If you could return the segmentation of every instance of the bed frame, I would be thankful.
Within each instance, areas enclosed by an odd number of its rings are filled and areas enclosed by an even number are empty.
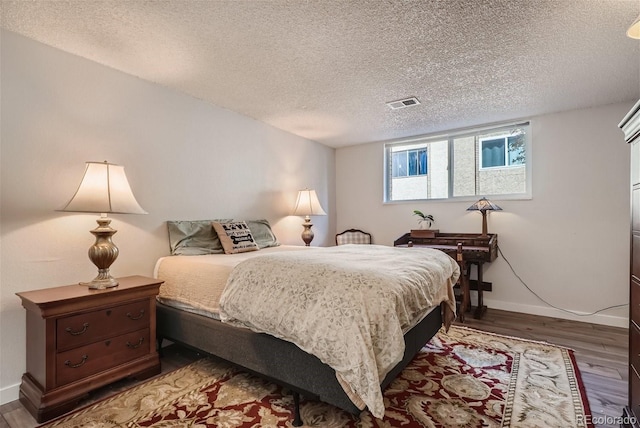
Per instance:
[[[334,370],[314,356],[302,350],[292,343],[264,333],[256,333],[248,329],[233,326],[208,317],[184,311],[158,303],[157,308],[157,326],[158,346],[160,350],[164,338],[205,352],[221,358],[272,381],[291,390],[294,396],[294,426],[302,426],[299,408],[299,395],[331,404],[357,415],[361,412],[348,397],[338,382]],[[436,333],[442,325],[442,307],[433,310],[420,322],[405,334],[405,351],[402,361],[391,370],[380,385],[384,389],[402,371],[418,352]]]

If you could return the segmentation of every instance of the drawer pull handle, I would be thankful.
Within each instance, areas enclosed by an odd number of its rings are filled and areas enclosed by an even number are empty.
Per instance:
[[[79,331],[75,331],[75,332],[69,327],[66,328],[65,331],[74,336],[80,335],[85,333],[87,330],[89,326],[89,323],[84,323],[83,325],[83,329]]]
[[[87,355],[83,355],[82,358],[82,359],[79,363],[75,364],[72,364],[70,360],[66,360],[64,363],[66,367],[67,366],[71,368],[78,368],[82,366],[87,361],[88,357]]]
[[[136,344],[131,344],[128,340],[126,343],[127,347],[131,349],[135,349],[141,346],[144,341],[144,338],[140,338],[138,343]]]
[[[141,319],[144,315],[144,309],[141,309],[140,311],[140,315],[136,317],[134,317],[129,311],[126,315],[129,319],[133,320],[137,320]]]

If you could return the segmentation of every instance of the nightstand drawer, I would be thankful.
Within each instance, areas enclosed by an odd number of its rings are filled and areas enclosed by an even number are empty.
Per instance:
[[[110,337],[116,336],[129,331],[134,331],[149,326],[149,299],[131,303],[59,319],[56,324],[57,350],[62,351]]]
[[[141,330],[119,336],[60,353],[56,357],[56,384],[60,386],[116,366],[123,363],[145,355],[150,352],[150,329]]]

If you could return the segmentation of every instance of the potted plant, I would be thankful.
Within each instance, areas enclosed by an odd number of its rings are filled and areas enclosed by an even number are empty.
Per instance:
[[[433,215],[429,214],[425,214],[419,210],[414,210],[412,214],[420,218],[418,219],[419,229],[411,229],[411,237],[429,238],[433,238],[440,230],[431,230],[430,228],[434,220]]]
[[[434,221],[434,217],[430,214],[425,214],[419,210],[414,210],[413,213],[414,215],[419,217],[418,224],[419,222],[420,229],[430,229],[431,226]]]

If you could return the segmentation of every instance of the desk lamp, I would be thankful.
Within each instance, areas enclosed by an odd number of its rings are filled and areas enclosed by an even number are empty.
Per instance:
[[[469,211],[479,211],[482,215],[482,232],[481,237],[488,237],[487,228],[487,211],[496,210],[501,210],[503,209],[493,203],[487,199],[483,197],[467,209]]]

